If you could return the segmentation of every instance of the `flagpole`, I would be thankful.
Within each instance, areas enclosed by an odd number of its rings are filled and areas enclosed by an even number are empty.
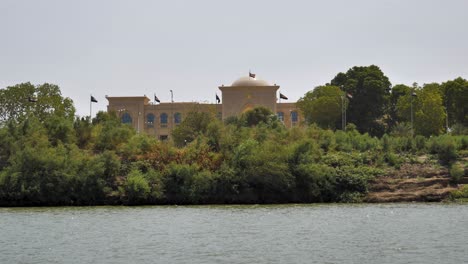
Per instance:
[[[344,98],[345,102],[344,117],[344,131],[346,131],[347,121],[347,112],[348,102],[348,98],[346,97]]]
[[[92,117],[92,103],[91,96],[92,96],[90,93],[90,100],[89,98],[90,104],[90,121]]]
[[[171,133],[174,127],[174,123],[173,102],[174,104],[173,95],[173,90],[170,90],[171,96],[171,110],[170,125],[171,125],[170,128]]]
[[[341,123],[342,129],[344,132],[344,102],[343,104],[344,100],[344,95],[345,94],[341,95]]]
[[[411,116],[411,137],[415,136],[414,135],[413,124],[413,98],[414,90],[413,88],[411,95],[411,103],[410,101],[411,107],[411,114],[410,112]]]

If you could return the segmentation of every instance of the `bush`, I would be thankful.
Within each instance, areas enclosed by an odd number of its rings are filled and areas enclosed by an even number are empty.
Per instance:
[[[389,165],[394,167],[398,169],[398,167],[399,169],[402,162],[402,159],[397,155],[393,153],[386,153],[385,156],[385,160]]]
[[[450,169],[449,172],[450,175],[453,182],[459,182],[464,175],[465,173],[464,169],[458,164],[453,164]]]
[[[150,192],[150,188],[148,183],[141,172],[137,170],[133,170],[127,177],[126,183],[124,185],[125,193],[129,204],[137,204],[144,203],[147,199]]]
[[[433,138],[430,144],[430,151],[433,153],[438,155],[438,159],[444,164],[449,164],[455,160],[456,160],[458,156],[456,143],[453,137],[447,136],[442,136],[437,138]]]
[[[190,202],[189,197],[190,197],[191,187],[193,181],[193,177],[198,173],[198,168],[194,165],[183,164],[179,164],[171,163],[168,168],[168,170],[164,178],[164,182],[166,198],[169,203],[186,204]]]
[[[386,134],[384,134],[381,139],[382,143],[382,149],[385,153],[390,152],[391,152],[393,148],[392,149],[391,138]]]
[[[424,136],[418,135],[414,138],[416,150],[420,152],[423,151],[425,151],[426,147],[426,138]]]
[[[460,189],[452,191],[450,194],[450,198],[453,199],[467,199],[468,197],[468,185],[463,185]]]
[[[300,202],[328,202],[336,200],[335,195],[336,182],[335,179],[335,170],[328,166],[320,164],[302,164],[295,170],[294,174],[296,181],[296,199]]]

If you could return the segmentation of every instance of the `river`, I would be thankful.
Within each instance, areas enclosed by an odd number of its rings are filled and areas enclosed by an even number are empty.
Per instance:
[[[178,263],[395,263],[466,263],[468,248],[468,205],[458,204],[338,204],[290,205],[186,206],[98,207],[0,208],[0,263]]]

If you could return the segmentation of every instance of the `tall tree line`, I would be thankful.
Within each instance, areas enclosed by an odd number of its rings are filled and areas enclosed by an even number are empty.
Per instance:
[[[308,92],[298,102],[298,106],[302,111],[308,123],[314,123],[324,128],[341,129],[342,124],[341,119],[345,112],[347,122],[355,125],[360,132],[380,136],[386,133],[402,131],[404,127],[409,127],[408,131],[413,131],[415,135],[422,135],[426,136],[437,135],[448,132],[463,133],[468,125],[468,81],[460,77],[441,83],[431,83],[420,85],[414,83],[410,86],[403,84],[398,84],[392,87],[388,77],[384,74],[378,66],[373,65],[362,67],[353,67],[344,73],[339,73],[328,83]],[[413,116],[413,121],[411,124],[411,116]]]

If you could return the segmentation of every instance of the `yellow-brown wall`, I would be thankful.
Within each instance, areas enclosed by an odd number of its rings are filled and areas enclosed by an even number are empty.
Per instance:
[[[297,125],[304,120],[297,108],[295,103],[277,103],[277,90],[279,86],[270,86],[243,87],[223,86],[219,87],[222,92],[222,104],[206,104],[190,102],[165,102],[158,104],[150,103],[150,99],[145,96],[123,97],[106,97],[109,102],[108,111],[115,111],[121,120],[125,114],[129,114],[132,120],[131,125],[139,132],[144,132],[161,139],[170,137],[171,132],[177,125],[174,119],[178,112],[181,116],[181,122],[188,113],[193,111],[208,112],[223,119],[232,116],[238,116],[247,110],[259,106],[266,107],[276,114],[283,113],[283,122],[285,126],[289,128]],[[162,123],[161,118],[165,113],[167,117],[167,123]],[[154,122],[149,122],[148,118],[150,114],[154,115]],[[298,120],[293,122],[292,118],[293,114],[297,113]]]

